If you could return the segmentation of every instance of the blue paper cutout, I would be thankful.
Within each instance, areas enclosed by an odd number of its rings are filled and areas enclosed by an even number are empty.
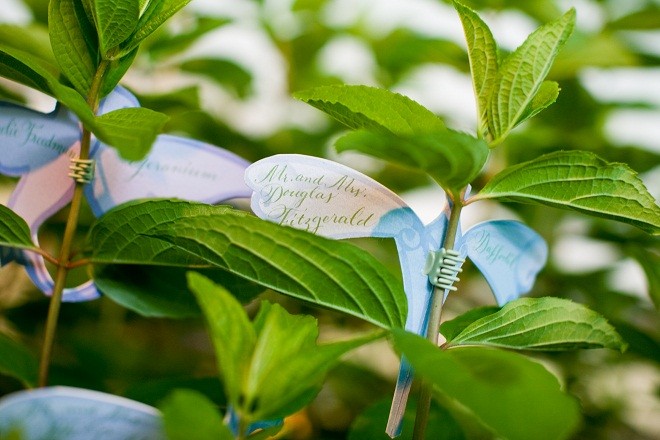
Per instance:
[[[250,163],[238,156],[220,148],[194,140],[168,135],[159,135],[147,157],[141,161],[129,162],[120,158],[116,150],[93,138],[89,157],[96,160],[95,178],[85,186],[84,192],[94,214],[98,217],[116,205],[132,200],[151,197],[173,197],[209,203],[217,203],[228,199],[249,197],[251,191],[243,181],[244,170]],[[0,173],[22,177],[6,205],[25,219],[36,243],[40,224],[70,202],[75,184],[68,174],[71,157],[77,157],[79,149],[80,124],[72,113],[59,105],[52,114],[44,114],[12,104],[0,103]],[[53,281],[40,255],[26,251],[5,251],[0,262],[5,264],[12,259],[24,265],[35,285],[46,294],[51,294]],[[118,87],[100,103],[99,115],[118,109],[139,106],[137,99],[124,88]],[[100,295],[91,280],[81,286],[64,289],[63,301],[71,302],[95,299]]]
[[[116,440],[134,439],[147,440],[160,440],[166,437],[159,412],[154,408],[141,403],[120,397],[95,391],[68,387],[50,387],[24,391],[8,395],[0,399],[0,438],[6,438],[12,430],[20,430],[23,440],[84,440],[93,439]]]
[[[328,160],[302,155],[276,155],[256,162],[246,169],[246,182],[254,191],[251,201],[251,206],[256,215],[264,219],[310,231],[331,238],[368,237],[394,237],[399,256],[405,292],[408,304],[408,313],[405,326],[407,330],[423,336],[426,330],[433,288],[423,270],[428,254],[441,248],[451,209],[449,200],[440,216],[427,225],[395,194],[374,180],[350,168]],[[463,234],[459,226],[455,246],[463,256],[470,258],[480,270],[488,282],[500,307],[530,290],[537,274],[545,264],[547,257],[547,246],[538,234],[520,222],[501,220],[494,220],[476,225]],[[387,430],[392,437],[400,433],[402,419],[413,376],[410,365],[402,359]],[[359,212],[371,222],[351,222],[352,213]],[[352,189],[348,195],[341,192],[347,185],[339,186],[336,182],[350,183]],[[311,221],[298,221],[295,214]],[[450,291],[445,290],[443,301]]]

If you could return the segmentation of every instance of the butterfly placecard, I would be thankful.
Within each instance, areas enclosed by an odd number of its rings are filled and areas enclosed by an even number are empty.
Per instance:
[[[100,392],[76,388],[59,386],[16,392],[0,399],[0,438],[10,438],[11,432],[20,432],[23,439],[28,440],[44,439],[55,440],[86,440],[90,439],[123,440],[127,439],[160,440],[166,437],[160,413],[154,408],[138,402]]]
[[[448,202],[438,218],[426,225],[400,197],[376,181],[350,168],[328,160],[302,155],[277,155],[256,162],[248,167],[244,179],[253,191],[251,206],[256,215],[264,219],[331,238],[372,237],[393,237],[397,247],[408,306],[405,329],[423,336],[426,329],[433,288],[424,270],[429,253],[438,251],[442,246],[451,208]],[[460,254],[469,258],[480,270],[488,282],[500,306],[530,290],[537,274],[547,260],[547,246],[539,235],[519,221],[495,220],[476,225],[463,234],[459,229],[455,245]],[[412,370],[403,359],[387,430],[391,436],[399,433],[405,405],[412,381]]]
[[[243,175],[249,163],[235,154],[206,143],[170,135],[159,135],[147,157],[139,161],[130,162],[121,158],[115,149],[94,139],[89,156],[97,162],[94,179],[85,186],[85,195],[95,215],[100,216],[116,205],[135,199],[151,197],[170,197],[210,203],[217,203],[229,199],[250,196],[251,190],[244,184]],[[0,103],[0,173],[21,178],[8,203],[8,207],[25,219],[36,243],[39,228],[46,219],[70,202],[75,184],[69,174],[70,158],[77,157],[80,146],[80,124],[72,113],[59,105],[52,114],[45,114],[8,103]],[[52,293],[53,281],[41,256],[30,252],[12,251],[15,260],[24,264],[30,277],[40,290],[47,294]],[[118,87],[100,104],[99,115],[121,108],[140,106],[137,99],[124,88]],[[92,281],[79,286],[65,289],[62,301],[82,301],[97,298],[99,294]],[[1,263],[5,264],[8,260],[5,255]]]

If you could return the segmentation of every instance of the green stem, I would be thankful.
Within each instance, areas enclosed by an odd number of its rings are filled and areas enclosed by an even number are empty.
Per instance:
[[[425,432],[428,420],[432,395],[432,384],[422,381],[421,383],[413,434],[413,440],[423,440],[425,437]],[[431,307],[427,329],[426,338],[437,346],[438,344],[439,330],[443,305],[444,293],[442,289],[435,287],[433,291]],[[451,250],[454,246],[460,218],[460,214],[463,206],[461,192],[461,197],[456,200],[452,209],[443,246],[447,250]]]
[[[84,184],[76,183],[64,232],[62,244],[57,262],[57,269],[47,317],[45,331],[40,360],[38,382],[39,387],[45,387],[48,382],[48,375],[63,292],[70,267],[71,250],[77,227],[83,196]],[[99,65],[93,79],[87,99],[87,103],[95,114],[98,106],[100,91],[104,76],[109,65],[108,61],[102,61]],[[91,141],[91,133],[86,127],[82,131],[79,159],[88,159]]]

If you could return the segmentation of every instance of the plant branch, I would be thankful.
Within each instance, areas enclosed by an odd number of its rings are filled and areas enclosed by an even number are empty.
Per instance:
[[[59,256],[56,262],[57,269],[46,322],[46,326],[40,359],[38,385],[42,387],[47,386],[49,368],[62,298],[68,272],[70,268],[71,249],[76,231],[83,197],[84,184],[76,183],[70,207]],[[100,91],[106,71],[109,65],[108,61],[101,61],[94,76],[86,102],[95,114],[98,107]],[[91,131],[84,127],[82,131],[79,159],[88,159],[91,145]]]
[[[432,393],[432,384],[422,381],[417,405],[417,409],[413,434],[413,440],[423,440],[425,437],[425,432],[428,422]],[[444,290],[435,287],[432,295],[431,306],[427,331],[426,338],[437,346],[438,344],[439,330],[444,299]],[[463,206],[462,201],[463,190],[460,197],[457,197],[452,208],[443,246],[447,250],[453,249],[455,242],[460,219],[460,214]]]

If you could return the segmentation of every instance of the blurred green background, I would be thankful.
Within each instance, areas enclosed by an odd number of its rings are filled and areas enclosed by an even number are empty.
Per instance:
[[[194,0],[144,45],[122,84],[138,95],[142,105],[170,115],[165,131],[219,145],[252,161],[277,153],[299,153],[328,157],[365,172],[404,197],[428,222],[442,209],[438,188],[424,175],[359,155],[334,153],[332,142],[344,128],[314,109],[289,97],[293,91],[332,83],[369,84],[404,93],[441,115],[454,128],[474,132],[476,115],[460,21],[449,3],[437,0]],[[466,2],[488,22],[502,50],[513,50],[529,32],[574,5],[579,24],[548,78],[559,82],[562,90],[557,103],[515,131],[493,154],[482,180],[472,183],[477,190],[499,169],[557,149],[589,150],[610,161],[626,162],[638,172],[655,198],[660,198],[660,3],[656,0],[479,0]],[[584,422],[575,439],[660,439],[660,248],[659,241],[631,227],[540,206],[478,204],[465,211],[465,226],[484,219],[519,218],[543,235],[551,247],[550,260],[530,296],[554,295],[582,302],[607,317],[631,346],[624,355],[603,350],[536,355],[582,403]],[[101,390],[156,404],[173,387],[187,386],[201,390],[223,405],[213,352],[200,319],[173,320],[144,318],[103,298],[89,303],[64,305],[58,331],[51,382]],[[382,417],[387,405],[378,402],[391,394],[398,360],[385,342],[360,349],[334,370],[316,401],[298,419],[290,438],[346,439],[350,424],[369,407],[368,420]],[[48,300],[33,287],[20,267],[12,263],[0,270],[0,332],[22,342],[38,354]],[[495,304],[487,285],[476,269],[467,266],[457,293],[448,298],[445,320],[477,306]],[[3,0],[0,22],[24,25],[32,34],[47,37],[47,0]],[[340,338],[369,325],[264,291],[263,296],[279,301],[292,311],[318,316],[326,339]],[[50,112],[54,104],[49,98],[0,78],[0,97]],[[397,254],[390,240],[356,240],[397,273]],[[57,248],[66,212],[60,212],[44,226],[39,239],[44,246]],[[491,438],[448,400],[442,399],[468,438]],[[22,388],[19,381],[0,375],[0,396]],[[0,175],[0,202],[5,203],[16,181]],[[76,284],[88,275],[81,270],[70,283]],[[82,223],[88,225],[94,220],[88,211]]]

